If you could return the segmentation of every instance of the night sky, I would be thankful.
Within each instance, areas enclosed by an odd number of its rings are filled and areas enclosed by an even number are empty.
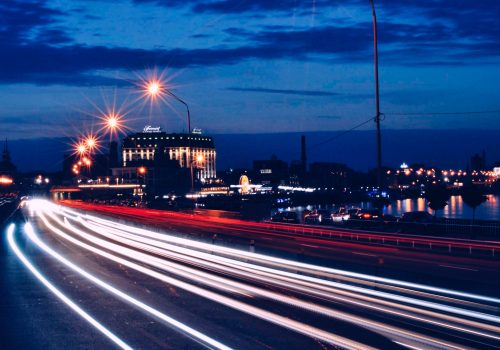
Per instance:
[[[371,8],[368,0],[318,1],[281,0],[157,0],[29,1],[9,0],[0,2],[0,137],[9,139],[72,136],[96,128],[97,116],[114,104],[125,113],[128,126],[136,130],[146,124],[162,125],[168,131],[185,131],[183,106],[174,101],[152,106],[140,100],[136,82],[156,72],[165,76],[170,88],[191,105],[193,125],[210,134],[327,131],[349,129],[374,116]],[[500,113],[452,113],[499,111],[500,61],[500,0],[425,0],[413,1],[377,0],[379,28],[381,110],[385,115],[383,129],[499,129]],[[373,123],[368,123],[359,130],[374,129]]]

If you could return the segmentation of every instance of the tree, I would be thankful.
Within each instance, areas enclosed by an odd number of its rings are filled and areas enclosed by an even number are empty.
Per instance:
[[[429,204],[428,204],[431,209],[434,210],[435,217],[437,210],[441,210],[445,208],[448,204],[449,196],[450,198],[450,193],[446,186],[442,185],[432,185],[426,189],[425,197]]]
[[[464,187],[461,195],[463,202],[468,206],[472,208],[473,212],[472,223],[474,223],[475,219],[475,212],[476,208],[486,201],[488,199],[483,193],[479,187],[471,184]]]

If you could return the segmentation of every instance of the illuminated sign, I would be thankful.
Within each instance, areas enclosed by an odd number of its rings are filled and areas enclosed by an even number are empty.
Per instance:
[[[157,133],[161,132],[161,128],[160,126],[156,126],[154,127],[150,125],[148,125],[144,127],[143,130],[144,133]]]
[[[194,128],[192,131],[193,134],[202,134],[202,130],[199,128]]]

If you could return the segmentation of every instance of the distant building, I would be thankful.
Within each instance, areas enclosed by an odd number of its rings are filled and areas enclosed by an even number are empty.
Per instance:
[[[253,160],[254,183],[259,183],[265,185],[271,185],[271,186],[287,184],[289,179],[289,173],[288,164],[282,160],[278,160],[276,156],[272,156],[270,160]]]
[[[200,180],[208,179],[216,177],[216,151],[214,142],[212,137],[199,134],[180,134],[174,133],[170,134],[162,131],[160,127],[156,127],[146,126],[142,132],[136,133],[128,136],[123,140],[122,149],[122,155],[123,167],[133,167],[140,166],[149,161],[175,160],[181,168],[190,169],[192,166],[196,171],[196,177]]]
[[[337,188],[341,187],[345,187],[349,185],[348,180],[353,173],[351,169],[344,164],[337,163],[323,162],[316,162],[310,164],[309,179],[309,185],[315,187],[333,187]]]
[[[486,168],[486,154],[484,150],[483,150],[481,154],[477,153],[471,157],[471,162],[470,167],[471,165],[471,170],[485,170]]]

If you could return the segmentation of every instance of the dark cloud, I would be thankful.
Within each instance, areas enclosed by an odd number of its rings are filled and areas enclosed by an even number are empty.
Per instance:
[[[73,43],[58,21],[65,14],[49,7],[42,1],[9,1],[8,5],[0,2],[0,50],[3,54],[0,58],[0,83],[18,83],[85,85],[119,85],[125,82],[93,74],[98,70],[138,70],[153,66],[179,68],[234,64],[247,60],[269,60],[273,59],[314,60],[329,63],[349,63],[370,62],[372,51],[372,34],[370,21],[347,25],[343,23],[311,27],[263,26],[259,31],[230,27],[223,31],[236,39],[237,44],[200,49],[183,49],[179,48],[146,50],[123,47],[91,46]],[[382,64],[413,65],[431,64],[444,65],[499,62],[500,54],[500,25],[497,19],[500,11],[500,4],[488,0],[471,4],[464,0],[443,8],[443,0],[426,0],[408,3],[391,0],[381,0],[377,6],[388,13],[402,13],[409,10],[427,16],[430,20],[414,23],[398,23],[398,15],[391,16],[389,21],[379,16],[380,55]],[[214,1],[188,1],[187,5],[201,11],[202,4],[207,9],[238,6],[240,11],[275,11],[288,6],[311,6],[310,1],[234,1],[218,0]],[[181,0],[134,0],[137,4],[146,2],[164,6],[184,6]],[[330,6],[330,1],[315,1],[315,7]],[[348,4],[360,4],[359,0],[351,0]]]
[[[35,28],[53,24],[57,21],[59,17],[64,16],[64,13],[58,10],[47,7],[45,3],[40,1],[5,1],[0,3],[0,39],[3,44],[9,43],[16,44],[25,44],[30,38],[31,31]]]
[[[225,90],[245,92],[256,92],[263,93],[282,94],[290,95],[309,96],[336,96],[339,94],[332,92],[327,91],[309,90],[304,90],[282,89],[275,89],[255,87],[251,88],[234,87],[230,87]]]

